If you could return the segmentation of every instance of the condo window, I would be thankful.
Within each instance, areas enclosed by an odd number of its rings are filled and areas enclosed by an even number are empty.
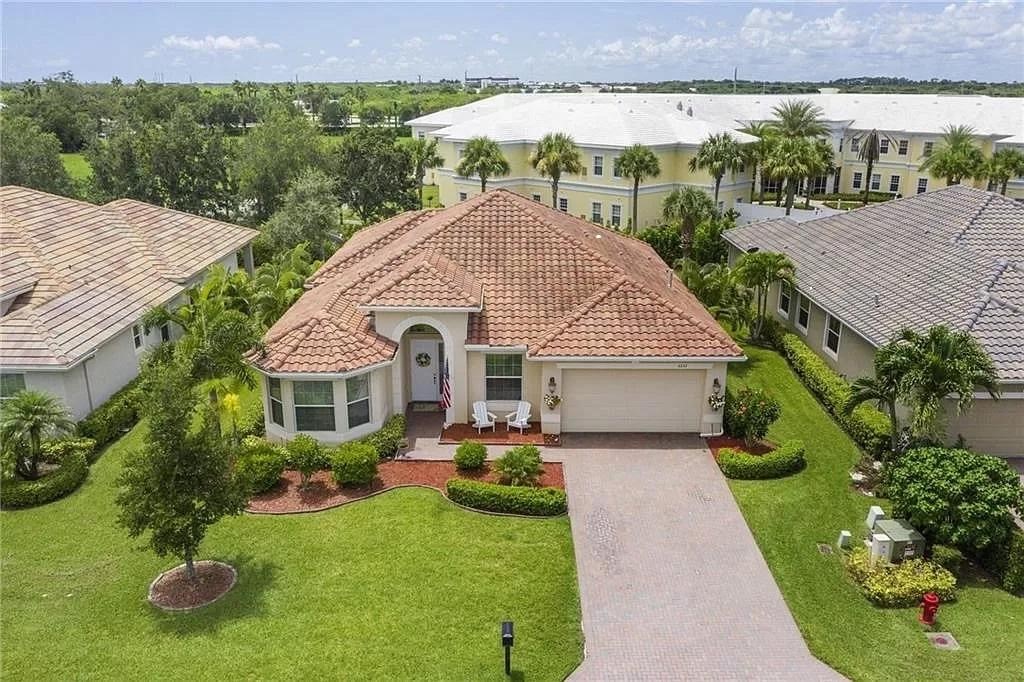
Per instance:
[[[142,348],[144,343],[144,337],[143,330],[141,325],[132,325],[132,334],[134,347],[137,351]]]
[[[621,171],[619,161],[619,157],[613,157],[613,177],[617,178],[621,178]]]
[[[465,201],[467,198],[467,193],[465,192],[459,192],[459,201]]]
[[[853,172],[852,187],[855,189],[860,189],[862,186],[863,172]]]
[[[364,374],[348,378],[346,382],[346,392],[348,425],[349,429],[370,422],[369,374]]]
[[[884,138],[880,142],[879,147],[880,145],[880,154],[887,154],[889,151],[889,140]]]
[[[19,392],[26,389],[24,374],[6,373],[0,375],[0,402],[8,400],[12,398]]]
[[[909,143],[908,140],[900,140],[898,143],[898,155],[907,155]]]
[[[599,224],[602,223],[602,204],[599,202],[592,202],[592,221]]]
[[[268,378],[268,390],[270,407],[271,421],[279,426],[284,426],[283,405],[281,382],[279,378]]]
[[[850,150],[854,153],[859,152],[860,142],[859,138],[851,138],[851,145]]]
[[[296,428],[300,431],[335,431],[333,384],[329,381],[300,381],[293,383],[293,394],[295,405]]]
[[[879,190],[880,186],[881,174],[872,174],[871,178],[871,182],[870,189],[873,191]]]
[[[890,178],[889,192],[895,193],[899,191],[900,181],[900,175],[892,175]]]
[[[810,301],[803,294],[799,294],[798,313],[796,323],[797,328],[803,332],[806,333],[808,327],[810,311]]]
[[[536,202],[540,202],[541,200],[541,195],[539,194],[532,194],[532,200]]]
[[[621,227],[622,206],[617,204],[613,204],[611,208],[611,223],[613,227]]]
[[[603,155],[594,155],[593,158],[593,176],[603,176]]]
[[[564,212],[568,212],[568,199],[564,197],[558,199],[558,207],[560,211]]]
[[[424,139],[425,137],[425,133],[421,131],[417,133],[418,139]]]
[[[826,321],[826,326],[824,338],[824,349],[834,357],[838,355],[841,333],[841,324],[839,320],[833,316],[829,314]]]
[[[517,401],[522,399],[522,355],[516,354],[486,354],[485,360],[486,401]]]
[[[917,194],[925,193],[927,191],[928,179],[926,178],[919,178],[917,184]]]
[[[790,311],[792,292],[791,286],[785,282],[781,282],[779,292],[778,311],[788,318]]]
[[[923,147],[923,156],[927,157],[931,155],[933,150],[933,141],[925,141]]]

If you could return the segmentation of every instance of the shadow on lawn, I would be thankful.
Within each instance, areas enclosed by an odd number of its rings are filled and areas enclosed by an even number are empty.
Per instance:
[[[222,561],[234,567],[237,572],[237,581],[230,591],[214,603],[191,612],[170,613],[161,611],[147,604],[153,619],[162,631],[181,636],[207,634],[232,621],[259,616],[262,612],[264,597],[267,589],[273,582],[280,569],[278,565],[247,555],[239,554],[231,556],[203,557]]]

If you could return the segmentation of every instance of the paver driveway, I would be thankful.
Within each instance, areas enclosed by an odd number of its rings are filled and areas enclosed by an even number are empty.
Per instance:
[[[565,437],[562,453],[580,584],[586,652],[585,662],[568,678],[574,682],[586,680],[830,680],[843,678],[810,654],[724,480],[700,439],[686,436],[584,434]]]

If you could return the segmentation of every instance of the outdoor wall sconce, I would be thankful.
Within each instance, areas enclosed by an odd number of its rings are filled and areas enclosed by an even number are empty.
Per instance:
[[[554,394],[557,388],[557,384],[555,379],[553,376],[549,378],[548,385],[548,390],[550,394]]]
[[[716,377],[713,381],[712,391],[714,395],[718,395],[721,391],[721,385],[720,380]]]

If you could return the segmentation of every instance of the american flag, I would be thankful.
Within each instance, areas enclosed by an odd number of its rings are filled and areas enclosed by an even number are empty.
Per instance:
[[[442,380],[440,407],[443,409],[448,409],[451,405],[451,389],[450,382],[448,361],[446,360],[444,368],[444,372]]]

